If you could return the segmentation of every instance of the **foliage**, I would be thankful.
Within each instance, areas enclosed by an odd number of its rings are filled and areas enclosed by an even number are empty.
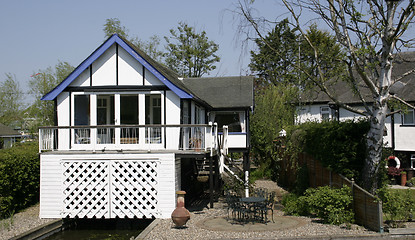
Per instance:
[[[382,209],[385,217],[385,221],[390,222],[391,226],[394,227],[398,226],[398,221],[406,221],[414,216],[415,212],[415,190],[409,189],[404,190],[400,189],[391,189],[388,187],[381,187],[377,192],[379,197],[382,202]]]
[[[324,223],[334,224],[351,223],[354,221],[354,214],[351,205],[353,198],[351,194],[351,190],[349,187],[345,186],[339,189],[335,188],[331,188],[328,186],[323,186],[325,187],[311,188],[307,189],[304,195],[299,197],[294,194],[289,194],[288,196],[284,196],[282,203],[284,206],[284,210],[287,214],[296,215],[313,215],[322,219]]]
[[[32,78],[29,83],[30,87],[30,93],[34,94],[36,100],[30,107],[28,112],[30,116],[38,120],[38,125],[49,126],[54,125],[54,101],[43,101],[39,99],[43,96],[50,91],[55,87],[62,81],[73,71],[74,67],[68,63],[59,61],[53,68],[49,67],[44,70],[40,70],[32,75]],[[36,126],[32,126],[32,132],[36,132],[37,130]]]
[[[165,60],[165,64],[171,69],[177,72],[181,77],[200,77],[205,74],[208,73],[216,68],[215,63],[221,59],[215,54],[219,48],[219,45],[212,41],[209,41],[205,31],[197,33],[193,27],[188,26],[188,24],[183,22],[179,22],[179,26],[177,27],[177,31],[174,29],[170,29],[170,37],[165,36],[164,38],[167,43],[166,48],[167,51]]]
[[[309,211],[307,203],[305,197],[299,197],[301,196],[293,193],[289,193],[284,195],[283,196],[281,203],[284,207],[284,213],[288,215],[299,216],[307,216],[309,215]]]
[[[412,186],[411,187],[415,186],[415,177],[412,177],[411,179],[407,181],[408,186]]]
[[[319,77],[318,68],[321,67],[326,74],[326,79],[333,80],[333,78],[343,77],[346,70],[346,65],[340,60],[346,57],[340,46],[336,41],[335,37],[331,35],[326,31],[321,30],[314,24],[309,27],[306,34],[308,38],[319,51],[319,54],[316,56],[312,47],[298,31],[298,28],[291,28],[288,19],[284,19],[276,24],[274,29],[267,33],[267,36],[254,39],[258,49],[258,52],[251,51],[251,62],[249,66],[253,72],[259,76],[257,83],[257,87],[263,87],[269,84],[288,84],[299,87],[302,90],[315,86],[314,82],[310,80],[310,76]]]
[[[294,193],[298,195],[303,195],[306,190],[310,187],[309,180],[309,173],[308,169],[306,165],[299,167],[297,171],[296,181],[294,184],[295,188],[294,189]]]
[[[301,152],[306,152],[321,162],[323,166],[343,175],[349,179],[354,178],[357,182],[360,178],[360,172],[363,166],[363,160],[366,152],[365,139],[365,135],[369,129],[369,125],[367,121],[348,121],[344,122],[332,121],[325,121],[321,123],[313,122],[309,122],[289,128],[287,131],[287,143],[288,149],[287,154],[294,155]]]
[[[388,167],[388,172],[387,174],[394,177],[399,176],[401,175],[402,171],[403,170],[395,167]]]
[[[11,126],[17,123],[21,127],[19,123],[21,123],[23,119],[22,114],[23,109],[24,105],[23,100],[23,94],[18,82],[16,79],[16,77],[9,73],[5,75],[5,80],[0,83],[0,123],[1,123],[7,126]]]
[[[298,60],[298,45],[296,29],[291,29],[287,18],[276,24],[274,29],[270,31],[263,41],[261,38],[254,39],[257,46],[258,51],[251,51],[251,62],[249,66],[252,72],[258,76],[256,87],[262,88],[271,84],[276,86],[280,83],[294,83],[298,78],[292,65],[292,62]]]
[[[367,152],[363,170],[366,177],[363,182],[363,186],[372,193],[378,188],[379,178],[378,172],[382,154],[383,136],[388,109],[388,103],[391,98],[402,102],[406,102],[396,94],[391,94],[392,84],[403,79],[411,70],[401,76],[396,76],[392,79],[393,61],[398,55],[404,45],[409,46],[414,43],[415,39],[411,38],[409,28],[415,16],[415,1],[383,1],[379,0],[363,1],[352,1],[334,0],[327,1],[311,0],[307,1],[281,0],[285,7],[291,13],[292,24],[297,27],[302,36],[308,44],[316,61],[315,74],[311,74],[307,68],[301,70],[316,87],[316,91],[323,93],[338,106],[351,112],[359,114],[369,119],[370,127],[366,139]],[[311,37],[303,28],[304,24],[303,17],[308,15],[304,11],[314,14],[333,32],[337,42],[348,57],[330,59],[331,51],[314,43]],[[253,28],[255,33],[262,37],[264,23],[274,22],[253,15],[254,11],[251,6],[255,0],[239,2],[237,13],[242,17],[240,28]],[[330,79],[334,76],[332,71],[327,71],[325,67],[327,61],[319,62],[321,57],[347,67],[347,78],[341,78],[347,81],[347,87],[338,94],[330,84]],[[352,91],[359,100],[359,105],[354,101],[350,102],[341,97],[345,91]],[[248,34],[247,39],[253,38]],[[367,104],[368,100],[372,104]]]
[[[281,85],[275,86],[270,84],[268,87],[256,93],[255,110],[251,118],[250,126],[252,151],[253,152],[256,164],[261,166],[261,169],[267,170],[271,175],[266,174],[268,178],[276,180],[277,176],[277,162],[279,158],[278,149],[274,140],[278,139],[281,130],[294,123],[294,119],[295,107],[290,104],[294,99],[296,95],[296,89],[292,87]]]
[[[37,143],[27,143],[23,144],[18,144],[13,147],[8,149],[4,149],[0,151],[0,218],[8,216],[11,212],[18,211],[35,203],[38,201],[39,193],[39,166],[38,147]]]
[[[152,58],[157,61],[161,61],[164,54],[163,52],[159,50],[160,42],[160,38],[156,35],[151,36],[148,41],[144,41],[135,36],[130,38],[129,31],[126,27],[122,25],[120,20],[117,18],[110,18],[105,21],[103,32],[104,30],[105,38],[109,38],[111,36],[115,33],[132,43],[134,45],[142,50]]]
[[[105,35],[105,38],[111,37],[115,33],[122,37],[126,39],[128,39],[128,30],[124,27],[126,26],[122,26],[120,20],[117,18],[108,18],[110,19],[106,19],[103,30]]]

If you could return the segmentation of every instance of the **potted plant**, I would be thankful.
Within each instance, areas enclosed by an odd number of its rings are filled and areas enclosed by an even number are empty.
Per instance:
[[[388,174],[391,178],[391,184],[396,184],[396,177],[401,175],[401,169],[394,167],[388,167]]]

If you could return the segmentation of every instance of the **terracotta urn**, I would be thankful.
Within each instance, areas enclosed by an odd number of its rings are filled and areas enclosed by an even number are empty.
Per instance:
[[[176,192],[177,196],[177,203],[176,208],[172,213],[171,217],[176,227],[183,227],[187,222],[190,218],[190,213],[184,206],[185,199],[184,197],[186,193],[185,191],[178,191]]]

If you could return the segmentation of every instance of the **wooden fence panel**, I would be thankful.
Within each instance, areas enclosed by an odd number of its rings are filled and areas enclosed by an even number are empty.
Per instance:
[[[298,165],[302,166],[306,165],[308,170],[309,180],[309,186],[313,188],[329,185],[330,186],[340,188],[346,185],[352,189],[353,201],[353,208],[355,215],[355,222],[375,231],[383,232],[383,221],[382,204],[377,199],[377,198],[360,187],[353,182],[341,175],[330,171],[322,166],[320,162],[305,154],[300,154],[298,158]],[[280,164],[282,170],[281,175],[283,182],[288,183],[288,187],[296,181],[296,169],[292,168],[287,159],[283,159]]]

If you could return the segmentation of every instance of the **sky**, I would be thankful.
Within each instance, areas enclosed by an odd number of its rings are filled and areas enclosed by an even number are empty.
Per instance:
[[[73,0],[69,1],[43,0],[32,1],[26,0],[0,0],[1,7],[0,12],[0,81],[4,81],[6,72],[15,75],[23,91],[28,92],[28,83],[32,75],[49,67],[53,67],[60,61],[67,62],[76,67],[94,51],[105,39],[103,28],[106,19],[113,18],[118,18],[129,31],[129,36],[135,36],[142,40],[147,41],[152,35],[169,36],[169,29],[177,28],[179,22],[183,21],[194,27],[198,31],[205,30],[208,38],[219,45],[218,55],[222,58],[216,69],[210,76],[227,76],[244,75],[248,74],[249,51],[253,46],[252,44],[243,49],[237,29],[237,15],[228,10],[234,10],[238,0],[172,0],[168,1],[156,0],[151,1],[131,0],[120,0],[116,1],[102,0]],[[257,0],[254,5],[260,14],[271,17],[283,14],[283,8],[273,1]],[[31,96],[26,94],[27,99]]]

